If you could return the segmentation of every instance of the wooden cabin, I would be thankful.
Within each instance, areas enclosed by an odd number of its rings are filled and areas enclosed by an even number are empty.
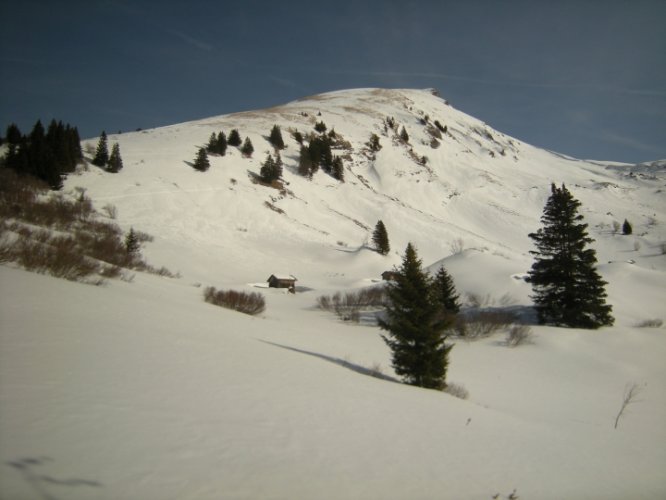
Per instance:
[[[267,280],[269,287],[276,288],[282,288],[295,289],[295,283],[297,280],[297,278],[291,275],[271,275]]]

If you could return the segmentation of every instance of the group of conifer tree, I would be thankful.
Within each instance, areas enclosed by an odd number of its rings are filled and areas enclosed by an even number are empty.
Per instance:
[[[108,151],[108,139],[105,131],[102,131],[98,143],[95,154],[92,160],[93,164],[111,173],[118,173],[123,167],[123,162],[120,153],[119,143],[114,143],[110,155]]]
[[[308,143],[304,145],[301,134],[299,157],[298,174],[311,178],[320,168],[326,173],[330,175],[338,181],[344,182],[344,165],[341,157],[332,155],[332,145],[337,136],[336,132],[332,130],[326,135],[327,128],[324,121],[316,122],[315,130],[319,134],[310,134],[308,138]]]
[[[4,162],[5,166],[22,175],[31,175],[45,182],[52,189],[60,189],[65,175],[74,171],[77,165],[83,158],[78,131],[76,127],[72,127],[59,121],[52,120],[45,131],[41,121],[37,121],[29,135],[22,134],[17,125],[13,124],[8,126],[5,139],[8,147]]]
[[[535,242],[537,250],[530,252],[536,257],[526,280],[532,285],[539,324],[577,328],[593,329],[613,324],[612,307],[606,303],[605,283],[596,270],[596,252],[586,246],[594,240],[587,234],[587,227],[578,211],[580,204],[563,185],[560,189],[553,184],[541,220],[543,227],[528,236]],[[393,280],[387,284],[388,302],[385,319],[379,322],[381,328],[389,333],[382,338],[392,350],[392,364],[395,371],[406,383],[427,388],[442,389],[446,388],[446,374],[452,345],[445,342],[460,307],[453,280],[442,266],[435,277],[431,277],[424,269],[411,242],[407,247],[400,267],[396,270]],[[378,224],[375,233],[377,247],[382,232]]]
[[[229,146],[234,147],[238,147],[243,157],[250,158],[254,152],[254,147],[249,137],[246,137],[243,142],[238,129],[232,129],[227,137],[223,131],[215,132],[212,133],[206,146],[198,149],[194,162],[191,164],[193,168],[199,171],[204,172],[208,170],[210,166],[210,162],[207,155],[211,154],[225,156]]]

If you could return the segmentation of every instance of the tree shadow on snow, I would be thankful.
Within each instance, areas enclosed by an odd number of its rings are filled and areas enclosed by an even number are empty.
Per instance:
[[[398,383],[402,383],[394,377],[382,374],[378,369],[369,368],[352,363],[347,360],[323,354],[305,350],[272,342],[260,339],[256,339],[261,342],[267,344],[284,349],[299,353],[318,358],[323,360],[343,367],[358,373],[383,380]]]
[[[27,484],[31,487],[36,498],[42,500],[58,500],[58,497],[51,494],[47,487],[48,485],[70,487],[87,487],[100,488],[104,486],[99,482],[85,479],[75,478],[58,478],[51,476],[42,474],[36,469],[54,461],[49,457],[40,457],[34,458],[30,457],[6,462],[6,465],[13,468],[18,471]]]

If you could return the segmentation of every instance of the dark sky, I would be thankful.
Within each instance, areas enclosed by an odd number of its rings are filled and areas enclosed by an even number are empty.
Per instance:
[[[457,1],[361,0],[285,1],[123,0],[0,0],[0,130],[13,121],[26,133],[36,121],[55,118],[79,127],[82,137],[98,136],[102,129],[111,132],[148,128],[238,111],[268,107],[322,92],[358,87],[435,88],[457,108],[484,121],[500,131],[541,147],[580,158],[637,162],[666,158],[666,0],[465,0]]]

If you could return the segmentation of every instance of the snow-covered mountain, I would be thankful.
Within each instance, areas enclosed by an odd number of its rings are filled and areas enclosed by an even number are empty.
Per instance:
[[[91,166],[66,180],[65,192],[81,186],[99,211],[107,204],[117,207],[117,223],[155,236],[143,249],[150,263],[180,272],[180,280],[138,274],[132,283],[113,281],[102,287],[84,286],[1,266],[0,435],[0,495],[4,498],[360,498],[506,498],[516,488],[519,498],[659,498],[666,495],[666,369],[664,328],[638,328],[641,321],[663,318],[666,299],[666,227],[666,161],[637,165],[579,160],[539,149],[507,136],[456,109],[430,90],[358,89],[318,95],[270,109],[227,115],[161,128],[108,136],[119,143],[125,169],[113,175]],[[407,242],[413,242],[426,266],[446,265],[462,295],[473,293],[495,306],[529,307],[531,289],[521,278],[531,265],[529,232],[535,231],[552,183],[564,183],[582,204],[617,325],[594,332],[533,326],[534,343],[517,349],[505,348],[500,335],[475,342],[458,342],[452,352],[448,379],[469,389],[468,401],[367,376],[371,368],[391,377],[390,354],[376,327],[345,324],[314,307],[318,295],[377,283],[382,272],[398,264]],[[308,134],[322,121],[339,135],[345,182],[339,182],[320,170],[311,180],[297,174],[299,147],[289,130]],[[202,286],[253,291],[272,274],[292,274],[298,278],[299,294],[264,288],[268,309],[259,317],[249,317],[203,303]],[[189,165],[212,133],[235,129],[252,141],[255,151],[250,159],[231,146],[224,157],[210,156],[211,168],[202,174]],[[252,181],[271,149],[267,136],[277,123],[285,140],[283,190]],[[642,401],[612,429],[626,383],[643,387]],[[368,248],[373,228],[381,218],[387,228],[392,251],[384,257]],[[373,154],[366,145],[372,133],[379,135],[382,149]],[[627,218],[634,234],[625,237],[614,229]],[[408,132],[408,145],[397,139],[402,126]],[[83,146],[94,150],[96,137]]]

